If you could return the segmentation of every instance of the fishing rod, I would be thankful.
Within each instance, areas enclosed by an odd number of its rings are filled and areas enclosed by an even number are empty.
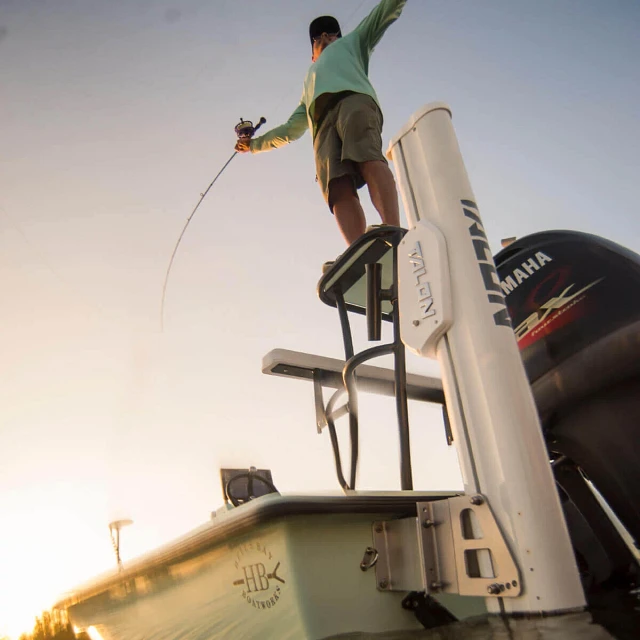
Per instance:
[[[161,330],[163,330],[164,322],[164,310],[167,286],[172,266],[178,249],[184,235],[191,221],[202,202],[214,184],[239,152],[235,151],[216,175],[204,192],[200,194],[201,196],[193,210],[187,219],[172,253],[164,280],[161,304]],[[261,117],[255,127],[251,121],[246,121],[241,118],[239,123],[235,126],[234,130],[239,141],[247,142],[253,137],[255,133],[266,121],[265,117]]]

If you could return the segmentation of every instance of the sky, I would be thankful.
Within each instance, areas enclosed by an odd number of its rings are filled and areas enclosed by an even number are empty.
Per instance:
[[[375,0],[19,0],[0,0],[0,381],[0,636],[31,628],[33,617],[65,590],[114,565],[107,524],[117,517],[133,518],[134,524],[122,533],[124,562],[203,523],[222,502],[217,470],[222,466],[271,468],[276,486],[287,493],[337,491],[328,437],[315,434],[311,385],[261,375],[261,356],[276,347],[342,357],[338,315],[315,297],[322,263],[343,252],[343,242],[315,184],[310,135],[277,152],[235,158],[205,200],[184,237],[168,284],[163,331],[160,325],[160,301],[167,264],[184,223],[204,189],[233,152],[237,120],[267,118],[265,129],[285,121],[298,103],[311,54],[306,26],[317,15],[334,14],[348,32],[376,5]],[[372,57],[370,73],[385,116],[385,145],[424,103],[448,102],[468,172],[493,250],[498,251],[501,238],[551,229],[573,229],[598,234],[640,252],[640,222],[634,185],[638,180],[640,137],[640,5],[633,0],[409,0],[399,21],[390,28]],[[398,489],[397,439],[392,399],[362,397],[360,488]],[[454,449],[447,449],[437,408],[411,406],[412,442],[417,489],[458,489],[461,485]],[[409,357],[410,370],[437,375],[437,363]],[[363,320],[354,322],[358,347],[365,347]],[[378,217],[363,193],[369,224]]]

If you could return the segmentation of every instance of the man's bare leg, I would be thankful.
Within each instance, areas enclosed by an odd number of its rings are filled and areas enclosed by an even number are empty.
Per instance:
[[[331,200],[333,204],[333,213],[341,233],[347,244],[350,245],[362,235],[364,234],[366,226],[365,215],[360,202],[351,176],[342,176],[331,181],[330,186]]]
[[[363,178],[367,185],[372,202],[379,213],[383,223],[400,227],[398,197],[395,181],[392,173],[389,167],[384,161],[378,160],[357,163],[359,170]]]

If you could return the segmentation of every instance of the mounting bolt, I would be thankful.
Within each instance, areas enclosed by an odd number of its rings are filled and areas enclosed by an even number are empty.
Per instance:
[[[388,580],[384,579],[379,582],[379,588],[385,590],[383,589],[387,589],[389,587],[389,583]]]
[[[499,585],[495,583],[490,585],[487,588],[487,592],[491,595],[496,595],[500,593],[501,591],[500,585]]]
[[[420,321],[419,320],[415,320],[411,323],[416,327],[420,325]]]
[[[441,590],[444,586],[444,584],[443,582],[439,582],[435,581],[430,584],[430,588],[435,591]]]
[[[425,519],[422,526],[425,528],[429,528],[433,526],[434,526],[435,523],[433,521],[429,519]]]
[[[484,504],[484,497],[481,495],[475,495],[470,498],[470,503],[477,506]]]

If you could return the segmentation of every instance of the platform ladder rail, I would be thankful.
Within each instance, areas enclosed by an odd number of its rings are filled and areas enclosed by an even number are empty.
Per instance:
[[[479,210],[467,176],[447,104],[435,103],[417,112],[390,144],[388,156],[394,162],[409,229],[399,248],[399,299],[401,336],[408,349],[423,357],[436,358],[441,366],[443,387],[467,496],[484,496],[520,572],[522,591],[517,597],[487,598],[488,611],[512,613],[553,613],[583,610],[585,599],[541,431],[536,409],[514,336]]]
[[[344,491],[356,490],[358,458],[359,422],[357,371],[360,367],[372,359],[390,354],[394,357],[393,386],[398,420],[400,447],[400,481],[402,490],[411,490],[413,486],[409,434],[405,348],[400,338],[397,281],[397,246],[406,231],[397,227],[386,226],[371,229],[342,255],[325,274],[318,285],[320,299],[338,309],[345,354],[345,362],[342,371],[343,388],[339,388],[325,404],[323,394],[323,371],[314,371],[314,393],[318,430],[328,427],[332,446],[338,480]],[[393,323],[393,338],[390,343],[375,345],[358,353],[354,352],[352,332],[349,319],[350,310],[367,316],[367,340],[376,342],[381,340],[381,325],[383,317]],[[348,415],[351,452],[349,480],[344,475],[335,424],[335,420],[344,415]],[[364,281],[364,291],[346,298],[359,281]],[[347,399],[345,405],[337,406],[345,394]],[[383,313],[383,301],[392,307]],[[383,286],[383,269],[391,273],[385,273],[386,282]]]

